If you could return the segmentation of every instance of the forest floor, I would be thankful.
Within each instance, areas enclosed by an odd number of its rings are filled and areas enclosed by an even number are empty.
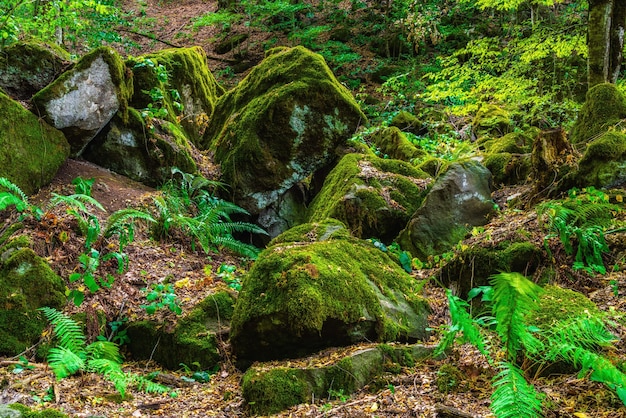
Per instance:
[[[25,354],[31,361],[26,368],[15,367],[20,361],[16,358],[0,359],[0,403],[20,402],[37,408],[52,407],[63,411],[72,417],[227,417],[250,416],[242,396],[240,383],[242,372],[234,366],[227,341],[223,341],[221,349],[224,361],[207,383],[189,382],[191,364],[174,371],[161,369],[153,362],[127,362],[124,369],[143,374],[160,371],[158,379],[174,388],[177,396],[149,395],[134,391],[122,400],[108,381],[95,374],[78,375],[58,381],[44,363],[36,363],[32,350]],[[424,361],[414,366],[383,377],[385,384],[367,386],[355,394],[337,394],[331,399],[316,399],[280,413],[278,417],[430,417],[438,416],[488,417],[494,370],[479,353],[468,345],[454,347],[445,359]],[[171,276],[185,284],[176,289],[184,310],[224,283],[206,271],[216,271],[221,264],[235,264],[241,274],[249,266],[239,258],[226,254],[216,254],[209,258],[177,240],[160,243],[149,240],[145,231],[138,231],[135,242],[126,249],[130,259],[129,270],[116,280],[113,288],[87,297],[81,310],[104,310],[109,320],[125,317],[136,319],[147,315],[140,305],[146,302],[142,288]],[[124,9],[144,18],[144,26],[137,31],[149,30],[168,44],[137,35],[133,38],[140,46],[127,52],[138,55],[173,45],[183,46],[200,45],[214,58],[213,44],[218,29],[205,27],[193,33],[187,28],[193,18],[217,8],[215,1],[185,0],[178,2],[158,0],[124,0]],[[544,394],[545,416],[550,417],[626,417],[626,410],[617,396],[600,384],[577,374],[542,375],[539,371],[536,376],[528,376],[539,392]],[[92,195],[110,212],[126,207],[147,204],[156,191],[83,161],[68,160],[53,182],[33,198],[34,203],[45,204],[52,192],[69,195],[75,189],[71,182],[75,177],[96,178]],[[71,230],[70,219],[58,210],[50,215],[44,232],[34,226],[31,233],[39,247],[38,252],[46,257],[61,277],[66,277],[78,266],[77,257],[82,251],[81,240],[68,239],[63,245],[51,246],[49,233]],[[581,277],[568,285],[591,296],[602,310],[626,311],[626,276],[623,270],[603,277]],[[429,325],[435,330],[448,320],[444,291],[431,280],[424,289],[433,310]],[[282,365],[325,364],[358,347],[331,349],[306,359],[286,361]],[[522,222],[530,222],[527,214],[519,214],[499,218],[486,227],[497,233],[504,233]],[[262,45],[269,35],[260,32],[252,34],[247,59],[256,64],[263,56]],[[452,364],[461,372],[448,387],[441,384],[441,366]],[[216,73],[224,69],[231,56],[227,54],[210,60],[211,70]],[[173,313],[161,309],[156,315],[163,323],[172,324],[177,319]],[[219,79],[231,88],[242,75]],[[616,349],[622,358],[626,358],[623,339],[619,338]],[[437,271],[420,271],[416,278],[436,276]],[[95,326],[87,336],[93,338],[101,331]],[[435,332],[429,344],[436,344],[439,335]],[[612,293],[615,285],[619,287],[619,295]]]

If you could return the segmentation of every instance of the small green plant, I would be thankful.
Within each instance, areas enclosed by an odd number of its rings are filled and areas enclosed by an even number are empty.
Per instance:
[[[23,355],[19,357],[19,363],[15,364],[14,369],[13,367],[12,373],[16,374],[20,374],[25,371],[34,369],[34,366],[29,364],[29,363],[28,359],[24,356]]]
[[[146,298],[149,303],[148,305],[139,305],[149,314],[154,314],[158,309],[169,308],[169,310],[177,315],[182,314],[182,309],[179,304],[177,298],[174,287],[169,283],[166,284],[162,283],[154,284],[149,288],[142,289],[146,294]]]
[[[413,260],[410,253],[401,249],[398,243],[395,242],[387,246],[383,243],[377,239],[373,238],[368,240],[376,247],[380,249],[381,251],[386,252],[393,256],[393,258],[397,260],[400,265],[407,273],[411,273],[413,269]]]
[[[605,236],[605,229],[612,224],[614,219],[614,214],[622,210],[619,206],[609,203],[608,195],[592,187],[581,190],[575,189],[570,190],[566,199],[550,201],[540,204],[537,209],[538,217],[548,231],[548,235],[544,239],[544,245],[549,254],[551,253],[548,245],[551,238],[559,238],[567,255],[574,255],[573,268],[577,270],[581,269],[591,273],[595,272],[606,275],[606,268],[601,255],[609,251]]]
[[[119,351],[119,347],[113,342],[100,340],[87,344],[86,338],[80,326],[73,320],[61,312],[49,307],[39,308],[54,328],[54,333],[58,340],[58,346],[50,349],[47,359],[50,368],[59,380],[81,371],[101,374],[111,381],[122,398],[125,398],[128,386],[134,386],[138,389],[150,393],[167,393],[170,389],[133,373],[124,372],[122,368],[122,357]]]
[[[329,399],[332,398],[336,399],[344,403],[348,401],[347,400],[351,397],[349,395],[345,394],[343,389],[336,390],[334,389],[329,389],[328,391]]]
[[[236,273],[236,266],[232,265],[225,264],[221,264],[217,271],[217,277],[226,283],[228,287],[236,291],[240,291],[242,286],[240,278],[236,276],[235,271]]]
[[[28,196],[15,184],[8,179],[0,176],[0,190],[4,188],[4,191],[0,191],[0,211],[6,210],[13,205],[20,214],[20,220],[22,220],[29,215],[33,216],[37,219],[41,219],[43,212],[40,208],[29,203]]]

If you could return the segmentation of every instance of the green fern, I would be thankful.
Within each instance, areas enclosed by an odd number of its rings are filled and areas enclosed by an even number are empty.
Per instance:
[[[501,370],[494,378],[492,384],[495,389],[491,397],[492,401],[490,407],[495,416],[499,418],[533,418],[542,416],[541,411],[541,398],[533,386],[526,381],[521,370],[516,366],[509,362],[503,362],[498,365]]]
[[[80,326],[73,320],[61,312],[49,307],[39,308],[54,328],[54,332],[60,345],[50,349],[47,360],[50,367],[59,380],[80,372],[93,372],[101,374],[111,381],[123,399],[126,395],[128,385],[134,385],[140,390],[159,393],[168,393],[169,388],[153,382],[147,383],[147,379],[135,374],[124,372],[122,368],[122,357],[119,351],[119,346],[111,341],[98,340],[86,346],[86,339]]]
[[[135,221],[138,219],[151,223],[155,223],[156,221],[150,214],[137,209],[127,208],[116,211],[108,217],[103,233],[104,238],[108,238],[114,235],[118,235],[119,239],[119,251],[122,252],[125,246],[134,241],[134,235]]]
[[[17,211],[22,213],[20,220],[24,219],[24,216],[29,214],[33,216],[37,219],[41,218],[43,211],[38,207],[29,203],[28,196],[15,184],[6,178],[4,177],[0,177],[0,188],[7,190],[0,192],[0,211],[5,210],[13,205]]]

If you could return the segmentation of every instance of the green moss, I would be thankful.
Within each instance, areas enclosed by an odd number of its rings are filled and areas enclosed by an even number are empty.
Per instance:
[[[7,178],[17,185],[27,194],[33,194],[41,187],[51,181],[58,169],[69,155],[70,150],[69,145],[63,134],[47,124],[25,109],[17,102],[0,92],[0,176]]]
[[[171,369],[179,369],[181,362],[187,365],[198,364],[202,370],[210,369],[216,366],[221,359],[217,348],[218,342],[215,333],[226,328],[233,312],[234,298],[228,291],[222,290],[208,296],[191,311],[179,320],[173,330],[162,329],[160,324],[152,321],[141,321],[130,323],[127,329],[130,339],[129,348],[135,358],[140,359],[153,359],[165,367]]]
[[[463,375],[461,371],[456,367],[452,365],[448,364],[443,364],[437,372],[435,383],[440,393],[446,394],[458,391],[463,381]]]
[[[502,137],[485,142],[483,145],[488,152],[493,153],[501,153],[522,154],[531,152],[534,138],[539,132],[533,131],[528,133],[524,132],[512,132],[507,134]]]
[[[587,93],[586,100],[580,111],[577,119],[570,133],[570,143],[575,144],[584,143],[594,139],[597,136],[605,132],[610,128],[617,125],[620,120],[626,118],[626,100],[622,94],[615,85],[608,83],[602,83],[591,88]]]
[[[301,372],[294,369],[284,368],[276,368],[264,373],[259,373],[254,368],[245,373],[242,379],[242,394],[249,404],[251,412],[255,415],[268,415],[277,413],[289,407],[303,403],[308,401],[308,393],[306,384],[302,381]]]
[[[373,236],[389,243],[406,224],[410,217],[421,204],[427,192],[427,187],[430,183],[427,174],[400,160],[392,160],[356,154],[348,154],[342,158],[336,167],[329,173],[321,190],[310,205],[309,212],[309,222],[319,222],[328,218],[335,218],[346,224],[354,236],[368,238]]]
[[[271,241],[268,246],[293,242],[310,242],[325,241],[331,239],[335,240],[340,239],[349,239],[351,235],[345,224],[335,219],[328,218],[318,222],[307,223],[291,228],[278,236]]]
[[[494,185],[511,185],[523,183],[527,180],[532,168],[531,163],[531,158],[530,154],[516,155],[512,155],[507,152],[488,154],[484,159],[483,163],[488,170],[492,173]]]
[[[427,157],[416,167],[434,178],[438,177],[440,173],[444,173],[447,169],[449,164],[450,163],[446,161],[439,158],[433,157]]]
[[[500,107],[490,104],[484,104],[478,111],[472,123],[473,130],[476,136],[480,138],[484,136],[497,137],[503,136],[512,131],[512,127],[509,113]]]
[[[426,152],[418,148],[409,141],[404,133],[398,128],[391,126],[393,127],[384,128],[377,131],[372,135],[372,140],[381,153],[392,159],[396,159],[406,161],[410,161],[416,158],[421,158],[427,156]]]
[[[502,271],[509,272],[518,272],[528,275],[535,271],[544,257],[543,250],[535,246],[532,242],[523,241],[521,242],[502,242],[493,248],[473,247],[466,248],[455,256],[456,257],[442,268],[441,279],[446,286],[452,286],[457,290],[456,294],[464,299],[472,288],[489,284],[489,277]]]
[[[22,414],[22,418],[68,418],[68,415],[56,410],[49,408],[44,409],[40,411],[34,411],[24,405],[18,403],[8,404],[10,408],[20,412]]]
[[[12,252],[2,264],[0,272],[0,317],[0,353],[15,355],[22,352],[36,342],[47,323],[36,310],[43,306],[47,306],[60,309],[65,305],[64,286],[62,281],[50,268],[43,258],[39,258],[30,248],[22,248]]]
[[[131,102],[132,106],[139,109],[143,109],[153,102],[147,92],[155,87],[160,88],[166,94],[162,104],[168,111],[168,120],[173,123],[180,123],[186,135],[194,145],[198,145],[206,128],[218,97],[224,93],[224,89],[219,85],[209,70],[206,54],[200,46],[195,47],[166,49],[155,53],[128,60],[128,66],[133,69],[136,87]],[[167,83],[157,79],[157,75],[151,66],[136,65],[149,59],[155,66],[162,65],[167,69]],[[181,114],[174,106],[172,95],[168,93],[174,88],[180,95],[184,107]]]
[[[578,184],[582,186],[609,187],[618,187],[626,182],[626,135],[619,132],[612,131],[601,135],[596,139],[589,143],[578,165],[578,171],[576,175]]]
[[[423,129],[423,125],[416,116],[404,110],[399,112],[395,115],[390,123],[390,126],[399,128],[401,131],[410,132],[416,134]]]
[[[344,145],[358,125],[366,122],[366,118],[347,89],[338,82],[320,55],[311,52],[301,47],[278,50],[270,54],[241,81],[236,88],[228,92],[219,99],[200,148],[214,150],[216,161],[220,163],[224,182],[228,183],[244,198],[252,200],[241,205],[249,209],[263,208],[276,199],[275,195],[265,196],[266,191],[285,191],[334,159],[333,151],[337,146]]]
[[[602,318],[603,314],[595,304],[583,294],[553,285],[546,285],[538,301],[537,308],[528,314],[528,322],[544,331],[548,331],[563,326],[564,321],[569,321],[579,318]]]
[[[253,355],[257,358],[263,358],[262,352],[269,350],[266,358],[297,355],[298,345],[305,353],[330,344],[344,344],[365,339],[406,338],[410,326],[387,316],[379,301],[378,293],[382,293],[389,301],[398,302],[397,295],[416,293],[413,280],[383,252],[366,242],[347,237],[310,243],[306,245],[280,244],[269,248],[262,253],[244,279],[243,286],[237,302],[231,326],[231,341],[243,358]],[[332,341],[326,327],[341,326],[353,327],[332,337],[344,340]]]

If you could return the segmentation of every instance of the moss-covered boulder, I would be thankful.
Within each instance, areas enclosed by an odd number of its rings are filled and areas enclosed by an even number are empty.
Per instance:
[[[290,407],[307,402],[312,398],[322,399],[329,396],[332,390],[342,393],[347,396],[386,373],[405,367],[412,367],[419,361],[432,355],[433,348],[417,344],[400,346],[384,345],[363,349],[337,359],[334,353],[331,359],[322,357],[311,362],[312,366],[299,368],[286,366],[273,367],[265,364],[258,364],[247,370],[242,379],[242,394],[254,416],[274,414]]]
[[[87,146],[82,155],[83,158],[100,166],[150,186],[159,186],[171,177],[171,168],[176,167],[186,173],[196,173],[198,166],[197,161],[201,161],[202,157],[198,151],[189,140],[179,125],[165,120],[151,120],[151,129],[146,126],[146,122],[135,108],[129,108],[129,116],[126,124],[117,114],[112,120]]]
[[[580,187],[589,186],[593,186],[601,188],[621,187],[626,184],[626,134],[615,131],[611,131],[602,134],[588,144],[581,159],[578,163],[578,171],[576,174],[576,185]]]
[[[69,155],[70,147],[63,133],[52,127],[25,109],[22,105],[0,92],[0,177],[6,177],[21,188],[26,194],[31,194],[50,182],[60,167]]]
[[[233,314],[235,298],[228,290],[220,290],[208,296],[174,324],[165,324],[161,321],[144,320],[128,323],[127,334],[130,339],[128,346],[134,359],[153,359],[163,366],[170,369],[178,369],[181,363],[188,365],[196,364],[203,370],[214,368],[221,359],[218,349],[218,335],[222,336],[227,329]]]
[[[422,203],[432,179],[425,173],[402,161],[357,154],[347,154],[328,175],[322,188],[311,204],[309,222],[320,222],[327,218],[335,218],[347,224],[353,235],[359,238],[377,238],[387,243],[391,242],[406,225],[412,215]]]
[[[62,130],[71,146],[71,152],[73,156],[79,156],[87,145],[119,110],[122,119],[127,119],[127,104],[132,92],[132,78],[119,54],[109,47],[101,47],[82,57],[71,70],[64,73],[51,84],[36,94],[32,100],[39,114],[44,117],[47,122],[58,129]]]
[[[616,126],[622,119],[626,118],[626,99],[614,84],[607,83],[602,83],[591,88],[587,93],[586,100],[581,109],[577,119],[570,133],[569,139],[572,144],[578,144],[587,142],[592,140],[597,136],[605,132],[611,127]]]
[[[477,138],[488,136],[492,138],[500,137],[513,131],[512,123],[510,119],[510,114],[505,110],[495,105],[489,104],[484,104],[479,109],[472,122],[472,131]]]
[[[416,135],[426,133],[427,129],[425,128],[424,123],[419,120],[418,117],[413,114],[406,111],[402,110],[395,115],[392,119],[390,123],[390,127],[396,127],[402,131],[412,133]]]
[[[329,167],[337,158],[335,152],[337,147],[344,145],[359,125],[366,122],[366,118],[349,92],[334,76],[321,56],[301,47],[289,48],[279,48],[269,51],[267,57],[248,74],[236,87],[219,98],[201,147],[210,149],[221,166],[223,181],[232,187],[234,202],[254,215],[259,215],[263,227],[270,227],[273,221],[271,213],[281,213],[281,197],[291,190],[299,194],[299,186],[318,171]]]
[[[418,283],[387,255],[372,244],[341,233],[335,221],[321,224],[308,224],[297,227],[301,234],[298,238],[288,231],[284,233],[299,241],[287,242],[278,237],[271,246],[262,252],[246,276],[233,315],[230,339],[235,356],[243,367],[254,361],[297,357],[331,346],[342,346],[364,341],[408,341],[426,338],[428,305],[417,293]]]
[[[494,186],[497,187],[504,185],[513,185],[526,183],[531,172],[531,154],[512,154],[508,152],[501,152],[486,155],[483,161],[484,166],[491,172]]]
[[[525,132],[512,132],[500,137],[483,141],[480,145],[489,153],[500,153],[523,154],[530,153],[535,139],[540,133],[540,129],[531,129]]]
[[[36,411],[20,403],[14,403],[6,405],[0,405],[0,418],[68,418],[68,415],[52,408],[46,408],[40,411]]]
[[[393,127],[382,128],[371,135],[371,140],[382,156],[405,161],[411,161],[417,158],[421,158],[427,156],[427,152],[418,148],[409,141],[404,133],[397,127]]]
[[[441,254],[453,248],[458,242],[464,238],[469,229],[473,226],[485,225],[495,212],[494,203],[491,198],[491,173],[479,162],[472,160],[451,164],[446,172],[438,178],[426,197],[424,203],[412,216],[410,221],[397,237],[397,241],[403,249],[423,260],[432,255]]]
[[[191,142],[197,145],[204,133],[214,109],[217,98],[223,94],[224,90],[217,82],[209,70],[206,53],[200,46],[186,48],[175,48],[163,50],[131,59],[127,62],[127,66],[132,69],[134,82],[134,92],[130,104],[137,109],[148,109],[147,113],[149,118],[151,111],[158,114],[157,109],[164,108],[168,113],[157,117],[180,125],[182,129]],[[154,92],[161,92],[160,98],[155,97]]]
[[[36,309],[45,306],[61,309],[66,303],[64,282],[51,269],[44,259],[37,256],[30,248],[3,247],[3,253],[0,259],[0,354],[12,356],[20,353],[37,342],[47,323]]]
[[[526,275],[533,274],[544,259],[543,249],[528,241],[509,242],[505,241],[491,247],[482,247],[477,245],[465,246],[463,250],[455,254],[454,258],[442,268],[440,278],[443,284],[453,290],[455,294],[462,298],[466,298],[469,291],[475,287],[489,285],[489,280],[491,276],[500,272],[518,272]]]
[[[69,54],[57,47],[34,42],[19,42],[0,50],[0,88],[13,98],[17,100],[30,100],[32,96],[52,82],[69,64]]]

